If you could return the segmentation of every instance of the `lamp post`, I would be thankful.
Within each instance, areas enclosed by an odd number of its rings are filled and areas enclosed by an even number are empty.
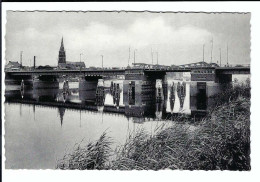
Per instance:
[[[156,52],[157,54],[157,66],[158,64],[158,52]]]
[[[81,61],[81,55],[83,55],[83,53],[80,53],[80,63]]]
[[[81,71],[81,55],[83,55],[83,53],[80,53],[80,73]]]
[[[101,55],[101,60],[102,58],[101,62],[102,60],[102,70],[103,68],[103,55]]]
[[[203,44],[203,63],[204,61],[204,52],[205,44]]]
[[[229,66],[228,53],[228,43],[227,46],[227,66]]]
[[[130,45],[129,48],[129,52],[128,63],[128,67],[130,63]]]
[[[219,48],[220,56],[220,68],[221,66],[221,48]]]
[[[134,62],[135,64],[135,57],[136,53],[135,53],[137,50],[138,49],[134,49]]]
[[[212,60],[213,48],[213,37],[211,40],[212,45],[211,43],[211,62],[212,64]]]

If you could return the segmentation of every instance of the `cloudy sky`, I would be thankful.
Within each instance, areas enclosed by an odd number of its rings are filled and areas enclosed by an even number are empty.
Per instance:
[[[26,65],[32,64],[33,56],[37,56],[37,65],[57,65],[58,53],[62,37],[63,35],[65,50],[66,48],[67,61],[79,61],[82,52],[82,60],[88,66],[101,66],[101,55],[104,55],[104,66],[108,67],[117,66],[127,66],[130,46],[130,65],[134,59],[134,49],[136,54],[135,61],[141,63],[152,63],[151,49],[154,53],[153,62],[156,63],[158,54],[158,63],[167,65],[192,63],[203,60],[203,43],[205,46],[205,61],[210,63],[211,57],[211,49],[212,45],[211,41],[213,38],[213,62],[219,61],[220,57],[220,47],[222,56],[222,63],[226,63],[227,57],[227,44],[228,46],[229,64],[250,64],[250,14],[214,13],[215,14],[197,13],[160,13],[138,12],[13,12],[9,11],[7,14],[6,35],[6,61],[19,61],[20,57],[20,51],[23,51],[23,64]]]

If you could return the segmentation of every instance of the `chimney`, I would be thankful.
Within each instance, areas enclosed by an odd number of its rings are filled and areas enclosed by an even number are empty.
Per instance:
[[[33,66],[34,70],[36,66],[36,56],[34,56],[34,68]]]

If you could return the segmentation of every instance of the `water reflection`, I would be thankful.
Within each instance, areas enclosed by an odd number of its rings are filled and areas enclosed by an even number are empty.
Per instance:
[[[175,100],[175,86],[173,81],[172,84],[170,87],[170,98],[169,96],[170,110],[172,114],[174,106]]]
[[[61,107],[58,108],[58,114],[59,112],[61,127],[63,123],[63,120],[65,112],[65,108]]]
[[[179,80],[169,80],[164,83],[160,80],[156,80],[154,84],[156,94],[150,90],[153,90],[148,85],[145,91],[149,90],[149,94],[136,88],[137,84],[135,81],[129,81],[129,86],[126,92],[123,92],[123,80],[107,80],[99,79],[96,90],[92,91],[80,90],[75,86],[77,83],[73,85],[72,83],[65,81],[60,84],[60,89],[29,89],[31,90],[22,89],[16,92],[12,91],[11,94],[6,93],[6,102],[16,102],[29,103],[41,105],[41,104],[61,108],[89,109],[101,112],[112,112],[125,114],[127,117],[148,118],[152,118],[158,120],[165,119],[167,114],[185,113],[189,114],[191,109],[189,104],[191,104],[189,94],[190,88],[190,84],[191,83]],[[62,124],[62,115],[64,115],[65,110],[60,112],[61,122]],[[96,97],[92,98],[93,92]]]
[[[184,101],[186,94],[186,83],[184,82],[182,82],[182,85],[179,81],[178,83],[177,88],[177,94],[180,101],[180,110],[184,109],[183,108]]]
[[[203,112],[210,108],[214,103],[214,98],[207,96],[207,82],[197,82],[196,85],[197,94],[192,96],[191,85],[193,84],[188,75],[179,74],[176,76],[168,76],[165,80],[159,79],[152,81],[143,81],[141,86],[141,81],[128,81],[113,79],[98,79],[96,89],[86,90],[78,90],[78,82],[70,82],[67,80],[60,82],[59,89],[26,89],[21,85],[18,90],[11,90],[6,93],[6,101],[9,102],[15,101],[25,103],[41,105],[41,104],[56,107],[92,110],[102,112],[110,112],[123,114],[128,117],[151,118],[155,120],[159,120],[166,119],[168,114],[175,115],[181,113],[190,115],[192,112],[201,111]]]

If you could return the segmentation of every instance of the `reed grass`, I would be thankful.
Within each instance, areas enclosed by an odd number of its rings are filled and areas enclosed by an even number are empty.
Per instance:
[[[240,97],[233,101],[220,106],[213,112],[211,117],[204,118],[193,130],[190,124],[177,124],[169,128],[159,131],[155,136],[151,137],[142,131],[131,137],[121,149],[117,157],[113,162],[111,166],[112,169],[131,170],[135,169],[139,170],[142,169],[146,170],[151,169],[153,170],[166,169],[199,170],[250,170],[250,114],[249,109],[250,103],[246,98]]]
[[[58,161],[57,164],[56,168],[66,170],[64,169],[69,169],[74,170],[72,169],[86,170],[101,169],[105,169],[106,163],[111,155],[111,150],[110,146],[112,142],[111,143],[111,138],[108,137],[105,132],[104,132],[96,142],[91,142],[86,145],[87,146],[82,146],[81,142],[77,144],[74,146],[74,150],[70,153],[65,154],[63,158]]]

